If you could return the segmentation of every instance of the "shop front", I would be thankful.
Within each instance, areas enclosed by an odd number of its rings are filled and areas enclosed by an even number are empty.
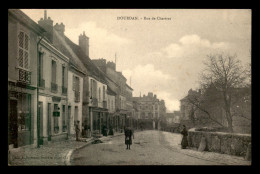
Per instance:
[[[9,127],[8,134],[8,144],[13,146],[15,148],[22,146],[29,145],[34,143],[33,138],[34,138],[33,125],[33,121],[34,121],[33,117],[34,115],[33,102],[35,94],[35,88],[24,86],[22,86],[18,83],[13,82],[9,82],[8,87],[8,129]]]

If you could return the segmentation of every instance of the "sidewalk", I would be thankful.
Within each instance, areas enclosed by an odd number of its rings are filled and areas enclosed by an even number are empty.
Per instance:
[[[235,156],[224,154],[212,152],[204,151],[203,152],[197,151],[197,149],[196,148],[190,149],[181,149],[181,145],[180,144],[182,136],[179,134],[167,132],[161,132],[164,137],[165,141],[165,142],[169,148],[177,152],[190,156],[200,159],[211,161],[216,161],[220,164],[218,165],[251,165],[251,161],[248,161],[244,159],[245,158],[239,156]]]
[[[28,146],[10,149],[9,158],[10,158],[9,163],[10,166],[23,166],[27,165],[32,166],[32,165],[36,166],[55,165],[57,166],[62,165],[66,165],[68,162],[71,154],[74,150],[82,148],[92,143],[94,139],[92,138],[87,138],[83,139],[86,141],[75,141],[75,138],[71,139],[57,142],[51,143],[47,145],[44,145],[39,148],[33,148]],[[115,132],[114,136],[110,136],[98,138],[102,141],[107,141],[113,137],[123,135],[123,133],[119,133]]]

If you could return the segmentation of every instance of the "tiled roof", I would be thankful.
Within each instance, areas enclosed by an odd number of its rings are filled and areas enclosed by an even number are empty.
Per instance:
[[[107,94],[110,95],[116,95],[117,93],[110,88],[108,84],[107,89]]]
[[[54,28],[53,30],[53,37],[55,37],[54,42],[53,41],[54,46],[70,59],[70,64],[75,66],[81,71],[85,73],[87,72],[86,69],[79,58],[78,57],[67,43],[64,38],[64,37],[59,34]]]
[[[45,30],[35,22],[23,12],[21,10],[17,9],[8,9],[8,13],[13,15],[18,19],[21,21],[22,21],[29,27],[33,28],[36,32],[43,33],[45,32]]]
[[[68,45],[73,51],[84,65],[86,67],[88,74],[88,75],[92,76],[103,83],[107,83],[104,75],[91,60],[82,50],[79,46],[74,43],[68,38],[65,35],[64,37],[65,41]]]

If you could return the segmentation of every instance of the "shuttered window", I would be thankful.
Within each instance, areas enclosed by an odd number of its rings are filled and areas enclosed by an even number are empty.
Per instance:
[[[18,66],[25,69],[29,69],[29,37],[25,32],[21,31],[20,30],[18,37]]]
[[[52,60],[52,82],[56,84],[56,70],[57,66],[56,61]]]
[[[103,100],[105,100],[105,92],[106,94],[105,86],[103,86]]]

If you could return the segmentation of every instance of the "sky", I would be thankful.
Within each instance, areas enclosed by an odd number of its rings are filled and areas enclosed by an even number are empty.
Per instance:
[[[251,10],[245,9],[47,9],[47,16],[54,20],[54,25],[62,22],[65,26],[65,35],[78,45],[78,36],[84,31],[89,38],[90,50],[89,54],[91,59],[96,59],[103,58],[109,61],[115,61],[115,53],[116,55],[116,67],[117,71],[121,71],[127,79],[127,83],[134,89],[133,96],[147,95],[148,92],[153,92],[160,99],[164,99],[168,112],[180,110],[180,104],[179,100],[186,96],[189,89],[197,89],[199,86],[199,74],[204,68],[203,62],[209,54],[219,53],[236,54],[243,64],[251,63]],[[44,15],[44,9],[23,9],[21,10],[37,23]]]

